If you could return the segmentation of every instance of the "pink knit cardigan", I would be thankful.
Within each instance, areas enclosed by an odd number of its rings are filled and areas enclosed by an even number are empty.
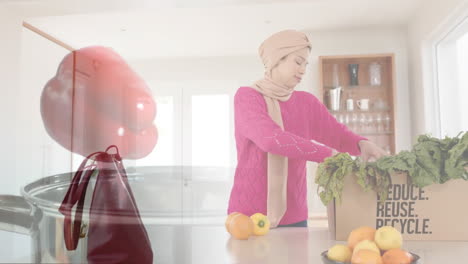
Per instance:
[[[325,106],[312,94],[301,91],[294,91],[289,100],[280,103],[284,127],[284,132],[269,116],[263,95],[249,87],[240,87],[236,93],[234,100],[235,116],[235,135],[238,161],[228,207],[228,214],[232,212],[240,212],[249,216],[258,212],[267,215],[267,152],[288,157],[287,204],[287,209],[279,225],[291,224],[308,219],[306,172],[306,161],[321,162],[333,152],[326,145],[340,152],[347,152],[351,155],[360,155],[358,141],[367,139],[353,133],[344,125],[340,123],[330,114]],[[313,140],[324,145],[313,143]]]

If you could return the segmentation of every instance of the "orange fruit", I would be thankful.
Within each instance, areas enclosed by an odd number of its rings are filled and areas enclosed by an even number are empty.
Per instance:
[[[409,264],[412,262],[413,258],[411,254],[403,249],[395,248],[396,249],[391,249],[385,252],[382,257],[383,261],[384,264]]]
[[[253,234],[254,229],[254,225],[250,217],[240,213],[239,213],[232,216],[228,224],[228,230],[233,237],[237,239],[241,239],[245,240],[249,238],[249,236]]]
[[[376,229],[368,226],[362,226],[360,227],[355,229],[350,232],[347,242],[348,242],[348,246],[352,249],[354,249],[355,245],[364,240],[367,240],[374,241],[374,237],[375,235]]]
[[[352,264],[383,264],[383,262],[382,258],[379,253],[376,252],[371,250],[363,249],[362,249],[353,254],[351,261]]]
[[[229,214],[226,220],[225,225],[226,229],[230,234],[229,228],[229,224],[232,219],[232,217],[238,214],[241,214],[238,212],[231,212],[233,213]]]

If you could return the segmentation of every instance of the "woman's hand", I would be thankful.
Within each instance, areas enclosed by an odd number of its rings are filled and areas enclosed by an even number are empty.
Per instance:
[[[387,153],[381,148],[374,143],[368,140],[362,140],[358,143],[361,153],[361,159],[365,162],[370,161],[374,161],[378,159],[383,156],[387,156]]]
[[[339,153],[338,151],[332,148],[332,156],[334,156]]]

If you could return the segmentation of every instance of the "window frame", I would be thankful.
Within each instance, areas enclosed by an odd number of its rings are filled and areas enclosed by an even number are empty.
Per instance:
[[[422,74],[421,84],[423,87],[424,115],[426,131],[436,137],[442,137],[440,97],[440,91],[441,87],[439,75],[439,67],[442,62],[440,61],[438,47],[446,38],[456,31],[464,21],[468,19],[468,3],[463,3],[438,26],[427,38],[422,41],[421,58],[422,68],[421,66]]]
[[[174,123],[175,138],[174,147],[174,166],[182,165],[185,166],[192,166],[192,96],[207,95],[212,95],[227,94],[229,97],[229,135],[230,141],[229,145],[230,151],[229,156],[230,166],[234,167],[236,164],[236,152],[234,134],[234,116],[233,112],[234,106],[233,102],[234,95],[239,86],[236,81],[198,80],[184,80],[180,81],[163,82],[159,81],[148,81],[154,87],[153,96],[174,96],[174,117],[176,120]]]

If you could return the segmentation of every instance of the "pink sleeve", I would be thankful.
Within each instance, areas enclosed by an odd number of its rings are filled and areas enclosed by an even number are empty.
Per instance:
[[[263,151],[296,159],[301,159],[318,162],[322,162],[327,157],[331,156],[332,152],[330,148],[316,144],[311,141],[289,132],[283,131],[270,117],[266,109],[266,104],[261,94],[251,88],[244,87],[239,89],[234,98],[235,118],[235,125],[238,132],[255,143]]]
[[[357,156],[361,154],[358,144],[360,140],[368,140],[366,138],[356,134],[349,130],[344,124],[340,123],[330,114],[328,110],[316,97],[311,94],[307,94],[312,98],[309,100],[311,121],[311,130],[312,138],[317,141],[333,148],[340,152],[347,152],[351,155]]]

